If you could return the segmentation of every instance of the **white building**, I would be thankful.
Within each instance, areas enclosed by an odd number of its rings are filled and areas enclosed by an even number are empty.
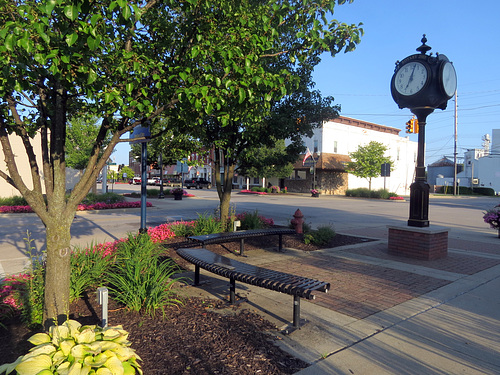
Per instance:
[[[494,190],[495,194],[500,194],[500,129],[494,129],[492,132],[491,149],[489,146],[489,142],[483,149],[473,149],[469,150],[464,153],[464,169],[461,173],[457,174],[460,186],[473,187],[490,188]]]
[[[11,146],[17,165],[18,170],[24,182],[29,189],[32,189],[33,185],[31,176],[31,172],[26,152],[20,137],[12,133],[9,137]],[[2,178],[0,178],[0,197],[4,197],[21,196],[20,192]],[[32,141],[33,149],[36,156],[37,162],[40,167],[42,165],[41,154],[40,136],[38,133]],[[0,161],[0,169],[9,175],[5,161],[5,156],[2,149],[1,153],[2,157]],[[44,189],[43,181],[42,183],[42,189]]]
[[[387,146],[386,156],[390,157],[394,163],[389,177],[372,178],[372,191],[383,188],[401,195],[408,195],[410,186],[414,179],[414,174],[417,156],[418,143],[410,140],[408,136],[404,137],[399,136],[400,129],[340,116],[336,119],[324,122],[322,126],[315,129],[313,137],[304,139],[305,144],[318,160],[314,171],[308,164],[302,167],[302,161],[295,163],[295,176],[291,179],[285,181],[285,185],[292,191],[307,191],[312,187],[314,173],[316,177],[316,186],[326,194],[344,194],[345,190],[362,187],[368,188],[368,179],[360,178],[346,172],[345,167],[346,162],[350,161],[349,153],[356,151],[360,145],[366,145],[373,140]]]

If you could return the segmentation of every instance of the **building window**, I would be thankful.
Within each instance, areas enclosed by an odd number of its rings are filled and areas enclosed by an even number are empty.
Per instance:
[[[334,153],[338,153],[337,142],[338,141],[334,141]]]
[[[259,181],[260,182],[258,177],[254,177],[253,180],[253,184],[255,185],[259,185]]]
[[[318,140],[314,140],[314,151],[312,152],[317,153],[318,151]]]

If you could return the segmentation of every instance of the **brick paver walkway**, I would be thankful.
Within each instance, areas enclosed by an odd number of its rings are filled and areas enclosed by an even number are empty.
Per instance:
[[[335,256],[335,251],[326,256],[321,254],[298,258],[292,262],[279,261],[262,264],[260,266],[280,271],[330,282],[331,288],[328,294],[318,293],[312,302],[343,314],[360,319],[404,302],[449,284],[452,281],[435,277],[418,274],[403,270],[365,263],[361,260],[343,259]],[[424,261],[394,256],[387,254],[387,243],[381,243],[362,247],[345,250],[338,254],[351,254],[367,256],[376,259],[384,259],[405,264],[418,266],[441,271],[453,272],[457,274],[470,275],[494,266],[500,263],[500,259],[494,259],[473,254],[458,254],[450,252],[447,258],[431,261]]]

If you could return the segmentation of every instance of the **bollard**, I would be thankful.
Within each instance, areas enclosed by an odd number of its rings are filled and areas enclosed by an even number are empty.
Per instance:
[[[101,306],[102,304],[102,320],[101,324],[104,329],[107,326],[108,322],[108,289],[105,287],[101,287],[97,289],[97,301]]]
[[[303,219],[303,215],[300,210],[301,209],[297,209],[293,216],[295,218],[291,220],[291,224],[293,225],[295,230],[297,234],[302,234],[303,232],[303,225],[304,221]]]
[[[240,220],[236,220],[235,222],[234,220],[233,226],[233,230],[234,232],[237,231],[238,228],[241,227],[241,222]]]

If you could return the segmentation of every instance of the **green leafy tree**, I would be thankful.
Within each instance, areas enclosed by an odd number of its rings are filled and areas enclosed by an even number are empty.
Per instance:
[[[243,152],[250,148],[271,147],[276,140],[288,138],[292,141],[291,149],[297,154],[303,149],[301,136],[310,133],[315,121],[325,114],[325,102],[318,93],[311,90],[310,76],[322,53],[328,51],[333,55],[339,52],[353,50],[362,31],[358,26],[341,24],[337,20],[327,21],[327,14],[334,11],[335,1],[320,2],[307,0],[289,3],[242,1],[238,17],[226,18],[222,15],[216,15],[224,27],[216,24],[206,32],[218,40],[217,47],[211,44],[196,53],[205,54],[206,64],[197,68],[201,75],[195,77],[198,87],[190,90],[191,95],[181,96],[180,101],[190,101],[194,108],[205,115],[193,131],[206,148],[215,148],[214,168],[222,222],[226,222],[229,212],[232,179]]]
[[[35,1],[0,0],[0,141],[8,168],[0,174],[8,183],[17,188],[45,225],[47,254],[44,303],[44,322],[48,325],[65,319],[69,309],[70,229],[77,206],[88,192],[121,136],[140,122],[130,120],[139,113],[144,117],[153,116],[154,108],[148,96],[153,98],[151,78],[156,65],[139,46],[144,42],[133,32],[138,29],[138,20],[151,4],[139,5],[125,1],[78,1],[64,0],[40,2]],[[95,137],[86,141],[92,145],[85,171],[69,196],[66,196],[66,182],[68,119],[83,116],[103,119]],[[31,181],[24,181],[18,171],[17,163],[9,139],[15,134],[21,137],[31,169]],[[34,137],[37,133],[41,141],[40,165],[33,150]],[[78,160],[75,164],[83,167]]]
[[[91,140],[97,139],[99,132],[98,119],[95,117],[88,118],[82,117],[77,117],[70,120],[67,127],[66,152],[66,160],[67,166],[79,170],[86,169],[93,150],[94,143],[88,141]],[[109,133],[103,142],[103,148],[105,148],[109,143],[111,135]],[[103,151],[101,150],[101,155]]]
[[[389,163],[393,164],[392,160],[383,154],[387,151],[387,147],[381,143],[374,141],[369,142],[366,146],[360,145],[356,151],[349,153],[349,155],[353,161],[349,162],[347,165],[348,172],[358,177],[365,178],[369,181],[369,189],[371,192],[371,186],[372,178],[379,177],[381,172],[381,165],[384,163]]]
[[[40,218],[46,229],[47,256],[44,294],[44,321],[46,325],[66,319],[69,307],[70,257],[70,228],[78,205],[87,194],[120,138],[136,126],[154,121],[160,114],[187,124],[181,130],[197,139],[201,123],[219,128],[203,137],[205,147],[214,145],[227,151],[229,173],[225,174],[225,179],[233,173],[237,154],[230,152],[232,143],[239,149],[249,140],[263,136],[260,129],[272,103],[293,92],[300,81],[294,73],[295,66],[303,66],[325,50],[334,54],[342,50],[352,50],[359,40],[360,28],[326,20],[329,12],[333,12],[335,1],[312,0],[285,2],[278,0],[264,2],[249,0],[238,1],[218,0],[181,2],[175,1],[137,0],[49,0],[0,0],[0,142],[7,166],[0,176],[19,191]],[[99,129],[84,173],[70,194],[66,195],[67,120],[83,114],[101,119]],[[23,181],[10,141],[12,136],[21,137],[30,167],[30,179]],[[40,138],[41,155],[35,155],[33,143]]]
[[[271,178],[271,177],[284,178],[290,176],[293,172],[293,167],[292,160],[290,160],[290,155],[287,151],[284,140],[278,140],[273,147],[264,147],[247,149],[239,156],[238,171],[239,173],[247,176]]]
[[[134,172],[130,167],[126,166],[124,166],[119,172],[119,177],[120,179],[123,178],[123,174],[126,174],[125,180],[130,179],[134,177]]]
[[[182,127],[184,123],[173,118],[166,118],[162,116],[154,121],[150,125],[150,130],[153,136],[147,145],[148,165],[153,165],[156,169],[158,166],[158,159],[161,153],[163,166],[168,165],[176,164],[177,161],[187,157],[193,153],[203,153],[202,147],[198,140],[189,134],[183,131]],[[142,145],[138,144],[131,144],[132,153],[135,157],[140,158]]]
[[[166,109],[178,105],[180,93],[186,94],[190,90],[184,79],[192,66],[200,63],[191,52],[200,41],[191,25],[216,22],[210,11],[214,4],[207,2],[198,3],[122,0],[72,1],[0,0],[0,140],[7,166],[6,171],[0,171],[0,177],[19,190],[45,226],[47,255],[44,303],[44,323],[65,320],[69,307],[70,245],[70,229],[77,206],[87,194],[120,138],[136,126],[151,121]],[[92,150],[84,173],[70,194],[66,197],[67,135],[68,119],[83,115],[101,119],[97,136],[91,140]],[[15,134],[22,139],[30,167],[30,178],[25,182],[21,176],[10,140]],[[34,151],[35,134],[39,136],[41,147],[40,164]]]

